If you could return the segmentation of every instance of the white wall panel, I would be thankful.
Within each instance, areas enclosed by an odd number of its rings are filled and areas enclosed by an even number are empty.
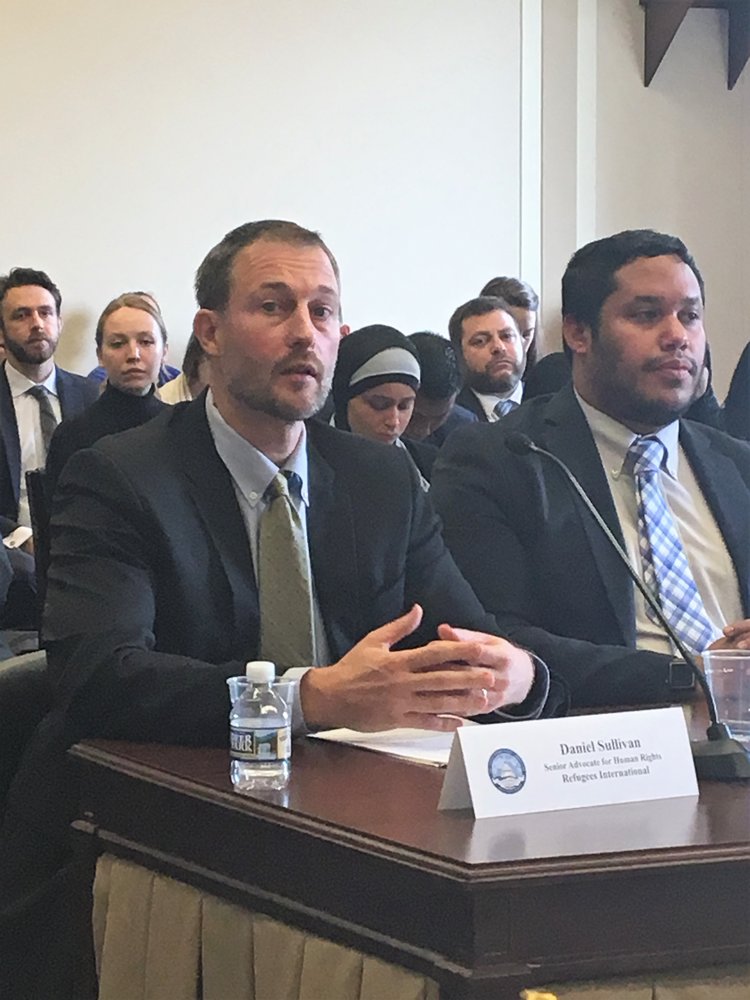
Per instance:
[[[46,268],[62,288],[68,331],[59,351],[62,361],[80,370],[93,363],[92,330],[98,312],[113,295],[133,286],[152,289],[161,300],[173,339],[173,361],[180,356],[193,319],[192,276],[204,253],[232,226],[249,219],[280,215],[321,230],[343,266],[345,318],[355,326],[383,320],[410,332],[418,327],[445,330],[451,310],[495,274],[519,268],[520,0],[315,0],[220,0],[128,0],[4,0],[0,72],[2,153],[0,160],[0,271],[21,263]]]

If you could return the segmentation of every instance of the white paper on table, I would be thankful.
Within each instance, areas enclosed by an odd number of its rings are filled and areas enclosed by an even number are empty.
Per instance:
[[[360,732],[344,728],[309,734],[310,737],[359,747],[441,767],[447,766],[454,735],[453,732],[436,732],[418,729],[404,728],[381,732]],[[463,719],[464,726],[476,724]]]

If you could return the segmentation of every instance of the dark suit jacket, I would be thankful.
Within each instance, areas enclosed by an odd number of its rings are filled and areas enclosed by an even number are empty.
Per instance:
[[[486,414],[478,398],[468,386],[464,386],[457,395],[456,402],[459,406],[463,407],[475,415],[478,421],[484,423],[488,423]]]
[[[726,431],[736,437],[750,440],[750,344],[747,344],[743,351],[733,374],[728,393],[724,403],[723,412]]]
[[[245,662],[258,656],[259,605],[248,537],[230,477],[214,448],[201,399],[172,407],[139,428],[106,438],[70,457],[59,479],[52,519],[52,552],[44,627],[55,709],[41,722],[14,783],[0,842],[0,995],[4,972],[13,984],[7,995],[21,995],[17,985],[29,971],[29,945],[3,947],[4,906],[11,931],[20,908],[38,900],[44,883],[66,859],[66,837],[78,796],[63,750],[82,737],[100,736],[194,744],[226,744],[229,706],[226,678],[241,672]],[[498,632],[493,618],[485,613],[444,546],[438,523],[412,462],[402,449],[374,443],[311,421],[308,425],[310,506],[306,523],[315,583],[332,660],[338,659],[369,631],[396,617],[418,600],[425,610],[423,626],[409,641],[417,644],[433,637],[440,622]],[[514,713],[518,718],[542,704],[547,674],[543,670],[526,704]],[[549,712],[563,701],[559,684],[545,708]]]
[[[449,435],[454,431],[467,424],[475,423],[478,419],[475,413],[468,410],[459,404],[455,403],[445,422],[430,435],[424,439],[424,443],[432,445],[438,449],[442,446]]]
[[[72,736],[93,735],[157,741],[220,744],[226,742],[228,703],[225,679],[240,672],[245,661],[258,655],[259,603],[249,544],[231,480],[213,445],[202,399],[174,407],[138,429],[100,440],[94,448],[73,454],[59,479],[52,520],[52,549],[44,629],[50,672]],[[442,541],[438,523],[410,460],[401,449],[379,445],[313,422],[308,423],[310,507],[308,513],[308,534],[316,591],[333,661],[373,629],[398,616],[417,601],[426,609],[423,625],[411,640],[415,645],[433,637],[440,621],[496,632],[497,627],[458,572]]]
[[[519,643],[533,649],[570,683],[573,705],[652,703],[670,698],[667,683],[669,656],[636,650],[633,585],[605,538],[576,498],[560,470],[540,456],[514,456],[503,446],[506,435],[519,430],[563,460],[577,477],[614,534],[622,543],[622,535],[608,483],[588,425],[570,386],[553,396],[531,400],[496,424],[457,431],[443,447],[433,469],[431,497],[444,522],[446,540],[458,564],[485,607],[496,614],[499,626]],[[708,427],[683,420],[679,439],[724,537],[735,566],[745,614],[750,610],[750,447]]]
[[[0,369],[0,514],[12,521],[17,520],[20,488],[21,466],[21,452],[14,406],[3,363]],[[56,367],[57,390],[63,419],[77,415],[98,398],[100,386],[80,376]]]
[[[412,458],[420,473],[427,483],[429,483],[433,465],[438,453],[437,447],[424,441],[416,441],[402,436],[401,441],[405,448]]]

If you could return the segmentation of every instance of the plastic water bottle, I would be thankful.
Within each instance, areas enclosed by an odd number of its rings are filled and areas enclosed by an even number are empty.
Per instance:
[[[289,777],[291,746],[290,713],[287,704],[271,687],[275,677],[275,664],[265,661],[254,661],[246,664],[246,688],[234,702],[229,718],[230,730],[231,779],[235,790],[240,792],[257,790],[284,789]]]

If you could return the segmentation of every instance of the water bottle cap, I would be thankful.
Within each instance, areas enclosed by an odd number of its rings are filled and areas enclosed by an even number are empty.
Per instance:
[[[269,661],[251,661],[246,664],[246,676],[247,680],[257,683],[272,683],[275,678],[275,664]]]

